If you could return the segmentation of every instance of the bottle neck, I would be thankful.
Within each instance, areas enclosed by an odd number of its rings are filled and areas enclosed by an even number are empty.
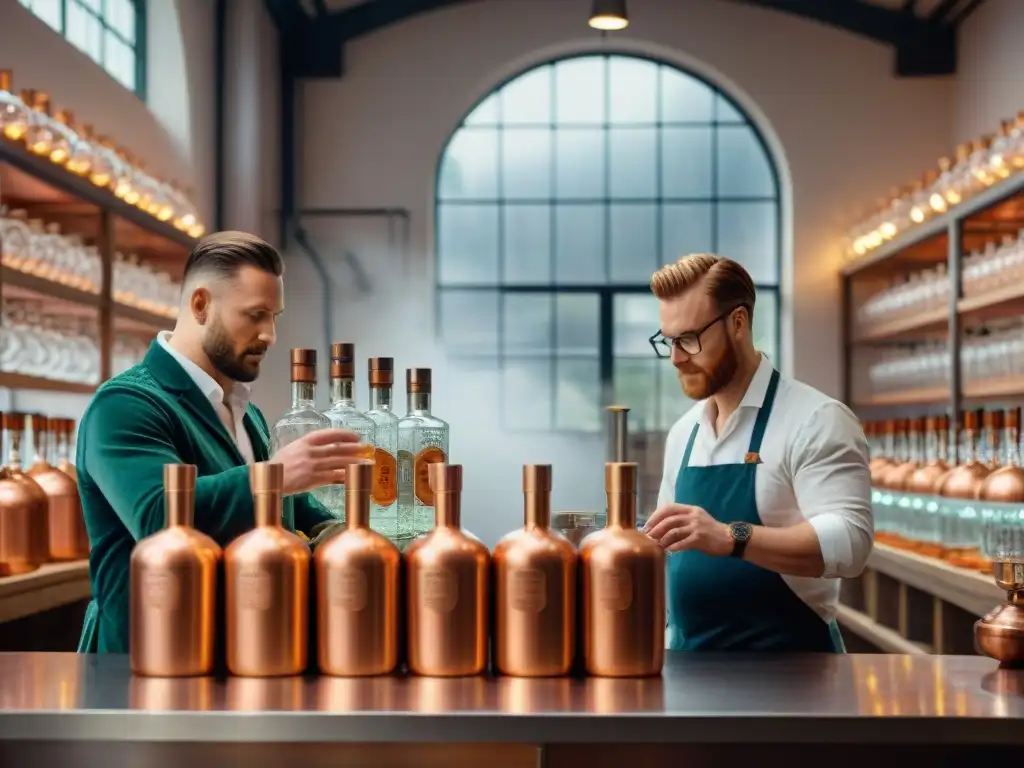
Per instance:
[[[34,463],[47,463],[49,458],[49,434],[44,430],[36,429],[33,434]]]
[[[330,395],[332,404],[354,407],[355,403],[355,387],[353,379],[339,378],[332,378],[330,384]]]
[[[66,432],[61,432],[56,436],[54,456],[57,461],[68,461],[70,453],[70,444],[69,437]]]
[[[619,527],[631,529],[636,527],[636,494],[629,492],[607,492],[607,526],[612,527]]]
[[[282,514],[282,494],[278,492],[255,492],[253,496],[254,502],[254,511],[255,523],[257,527],[272,527],[280,525]]]
[[[916,429],[912,429],[908,434],[907,443],[908,447],[907,454],[907,460],[916,463],[920,463],[922,458],[922,454],[921,435]]]
[[[524,491],[525,511],[524,519],[526,528],[548,529],[550,525],[550,494],[546,492]]]
[[[929,463],[937,462],[940,457],[940,452],[938,431],[934,428],[925,432],[924,445],[924,460]]]
[[[967,464],[978,461],[978,450],[976,432],[972,429],[965,429],[963,433],[963,458],[962,463]]]
[[[985,441],[983,461],[987,464],[992,465],[1000,465],[1003,460],[1001,445],[1002,429],[993,426],[985,427]]]
[[[389,386],[375,386],[370,388],[370,409],[380,411],[392,411],[392,388]]]
[[[1005,428],[1004,435],[1004,451],[1007,466],[1018,467],[1021,465],[1019,428],[1010,426]]]
[[[346,519],[346,528],[350,530],[359,529],[365,529],[369,527],[370,505],[370,496],[369,489],[346,487],[345,511]]]
[[[909,443],[906,431],[898,429],[896,433],[895,442],[895,460],[900,463],[908,461],[909,457]]]
[[[166,515],[166,523],[167,527],[183,526],[192,527],[194,523],[194,489],[167,491],[165,495]]]
[[[4,432],[7,449],[7,465],[11,470],[20,471],[22,467],[22,459],[21,450],[23,437],[23,433],[19,430],[5,430]]]
[[[430,392],[407,392],[407,404],[409,413],[430,413],[431,397]]]
[[[435,493],[434,501],[435,507],[435,527],[459,528],[461,524],[461,500],[459,492],[451,491]]]
[[[306,406],[311,407],[315,406],[316,387],[315,383],[309,382],[292,382],[291,388],[292,406],[294,408]]]

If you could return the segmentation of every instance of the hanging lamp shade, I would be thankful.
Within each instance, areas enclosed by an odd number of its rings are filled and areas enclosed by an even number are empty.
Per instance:
[[[590,27],[603,31],[614,31],[621,30],[627,27],[629,23],[626,7],[626,0],[593,0],[592,12],[588,23]]]

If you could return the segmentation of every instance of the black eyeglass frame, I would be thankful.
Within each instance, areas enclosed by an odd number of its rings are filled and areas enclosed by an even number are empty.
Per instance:
[[[703,334],[717,323],[729,317],[732,313],[741,308],[746,309],[749,318],[753,314],[750,306],[745,303],[741,303],[734,306],[713,319],[703,327],[695,331],[690,331],[675,337],[665,336],[660,329],[648,339],[658,358],[667,358],[671,356],[671,349],[675,347],[685,354],[693,356],[699,354],[702,350],[700,339]],[[682,343],[684,339],[688,340],[692,338],[696,346],[696,351],[685,348]],[[662,348],[668,351],[662,355]]]

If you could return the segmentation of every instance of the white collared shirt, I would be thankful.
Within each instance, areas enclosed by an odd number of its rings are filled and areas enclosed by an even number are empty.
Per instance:
[[[860,421],[846,406],[807,385],[782,376],[760,450],[761,462],[756,472],[755,491],[759,515],[765,526],[790,526],[806,520],[814,528],[820,543],[825,568],[823,578],[783,576],[788,586],[827,622],[835,618],[841,579],[859,576],[874,545],[867,444]],[[665,462],[658,506],[674,502],[676,478],[694,425],[700,423],[688,465],[694,467],[744,463],[754,425],[772,374],[772,364],[764,356],[737,410],[729,416],[720,434],[716,435],[714,403],[708,400],[698,402],[671,428],[666,441]]]
[[[157,334],[157,340],[161,347],[177,361],[212,405],[218,416],[237,446],[246,464],[256,463],[251,441],[244,425],[243,420],[250,398],[250,388],[244,383],[236,382],[226,398],[222,388],[211,376],[192,361],[171,347],[169,343],[171,332],[163,331]]]

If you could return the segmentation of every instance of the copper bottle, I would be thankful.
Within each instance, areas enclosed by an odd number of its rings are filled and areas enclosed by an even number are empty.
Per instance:
[[[263,462],[252,465],[251,475],[256,527],[230,544],[225,552],[226,606],[226,660],[229,671],[237,676],[260,677],[299,675],[305,671],[308,657],[308,603],[310,551],[301,538],[282,527],[283,481],[283,464]]]
[[[164,469],[166,528],[139,541],[133,549],[130,562],[130,663],[133,673],[156,677],[208,676],[213,670],[215,641],[217,568],[223,551],[213,540],[193,527],[195,490],[197,467],[190,464],[165,464]]]
[[[387,538],[369,528],[370,494],[373,486],[374,464],[361,463],[349,466],[346,477],[346,530],[318,547],[314,557],[316,580],[318,651],[319,666],[322,673],[344,677],[389,674],[398,665],[398,596],[401,556],[396,546]]]
[[[485,671],[488,657],[488,615],[490,555],[486,546],[460,528],[462,476],[462,466],[437,463],[430,467],[430,478],[435,504],[435,529],[411,542],[405,552],[407,567],[407,602],[408,666],[414,674],[441,677],[478,675]]]
[[[575,652],[577,553],[575,548],[564,536],[549,529],[552,470],[550,465],[525,465],[523,469],[523,489],[525,497],[525,527],[504,536],[493,551],[495,590],[495,663],[498,673],[520,677],[561,676],[571,672]]]
[[[585,667],[588,674],[609,677],[640,677],[660,674],[663,666],[665,638],[665,554],[658,544],[635,528],[638,464],[630,463],[606,463],[606,485],[608,516],[606,527],[589,535],[580,547],[580,567],[582,571],[583,649]]]
[[[964,414],[964,448],[965,454],[959,465],[946,475],[939,490],[940,495],[946,498],[966,501],[976,499],[985,479],[991,472],[990,467],[983,461],[978,451],[979,428],[983,422],[979,411],[969,411]],[[977,562],[979,553],[978,544],[970,534],[970,541],[962,535],[963,530],[957,521],[958,513],[955,509],[951,513],[944,513],[944,521],[947,525],[945,539],[948,546],[942,553],[944,558],[954,565],[961,567],[973,568]]]
[[[50,464],[48,460],[51,439],[50,422],[57,422],[38,415],[32,415],[36,460],[27,472],[40,486],[48,497],[49,559],[56,561],[69,561],[87,558],[89,554],[89,543],[76,482],[68,475]]]
[[[1024,469],[1021,465],[1020,446],[1020,408],[1010,408],[1005,413],[1004,450],[1005,464],[991,472],[982,482],[978,491],[978,498],[985,501],[1008,505],[1024,505]],[[991,552],[985,550],[974,564],[977,569],[987,573],[992,572]]]
[[[37,482],[22,471],[21,448],[26,415],[19,413],[3,413],[0,418],[8,449],[7,465],[0,469],[0,573],[7,575],[17,575],[33,571],[49,560],[48,509],[49,500],[45,492]]]

